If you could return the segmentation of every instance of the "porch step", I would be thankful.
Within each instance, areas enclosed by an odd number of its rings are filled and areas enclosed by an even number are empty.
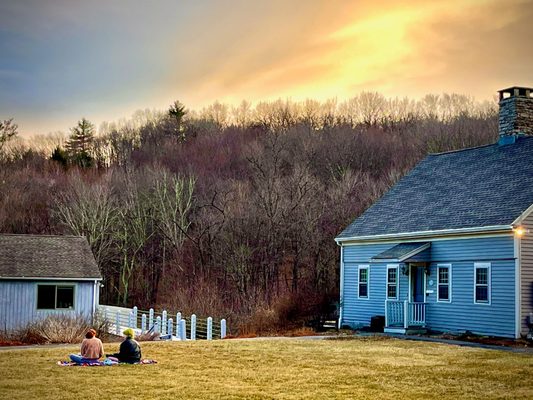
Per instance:
[[[428,332],[427,328],[418,326],[414,326],[406,328],[402,327],[385,327],[384,329],[384,333],[390,333],[403,334],[410,335],[425,334]]]

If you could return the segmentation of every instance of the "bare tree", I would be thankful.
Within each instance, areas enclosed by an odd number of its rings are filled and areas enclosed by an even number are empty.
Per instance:
[[[1,121],[0,122],[0,153],[6,143],[17,135],[18,131],[18,127],[17,124],[13,123],[13,118]]]

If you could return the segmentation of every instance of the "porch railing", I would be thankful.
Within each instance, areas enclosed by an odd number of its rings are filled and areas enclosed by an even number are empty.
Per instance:
[[[424,327],[426,324],[425,320],[426,318],[426,311],[425,309],[426,303],[420,302],[399,301],[393,300],[385,300],[385,327],[402,327],[406,329],[410,327]]]

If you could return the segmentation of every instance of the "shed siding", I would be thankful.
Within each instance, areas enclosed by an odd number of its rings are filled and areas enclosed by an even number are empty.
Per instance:
[[[526,323],[526,319],[529,313],[533,313],[533,212],[523,221],[522,225],[529,231],[520,239],[521,257],[521,334],[527,334],[528,330]]]
[[[54,281],[28,281],[0,280],[0,330],[11,330],[23,327],[31,322],[52,314],[61,314],[82,315],[86,317],[90,317],[92,313],[94,282],[92,281],[74,282],[70,281],[66,282]],[[66,284],[73,284],[75,287],[75,299],[74,310],[37,310],[36,306],[37,288],[37,283]]]
[[[514,300],[515,292],[514,241],[512,235],[491,237],[481,237],[466,239],[434,240],[431,246],[432,259],[427,289],[434,293],[427,293],[426,320],[429,329],[446,331],[470,331],[481,334],[500,336],[515,337],[515,315]],[[386,244],[364,245],[347,245],[344,250],[345,274],[344,287],[343,324],[354,326],[369,325],[371,316],[384,314],[386,278],[386,263],[371,263],[369,258],[399,243],[392,242]],[[491,305],[474,304],[474,262],[491,262]],[[437,276],[436,269],[438,263],[452,263],[452,303],[440,303],[436,302],[437,290]],[[366,263],[370,265],[370,296],[368,300],[357,299],[357,265]],[[400,273],[400,300],[407,300],[409,295],[409,278]],[[432,279],[433,285],[428,285]]]

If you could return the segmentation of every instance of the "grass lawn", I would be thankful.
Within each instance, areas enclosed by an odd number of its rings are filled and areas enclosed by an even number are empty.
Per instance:
[[[142,344],[144,357],[158,359],[158,365],[98,367],[60,367],[55,364],[59,359],[66,359],[69,352],[76,352],[78,347],[0,351],[0,398],[5,399],[185,399],[249,398],[254,399],[398,399],[533,399],[533,356],[506,352],[465,348],[443,344],[426,343],[384,338],[369,339],[308,341],[300,340],[240,340],[181,342],[147,342]],[[106,352],[116,352],[119,344],[106,344]]]

